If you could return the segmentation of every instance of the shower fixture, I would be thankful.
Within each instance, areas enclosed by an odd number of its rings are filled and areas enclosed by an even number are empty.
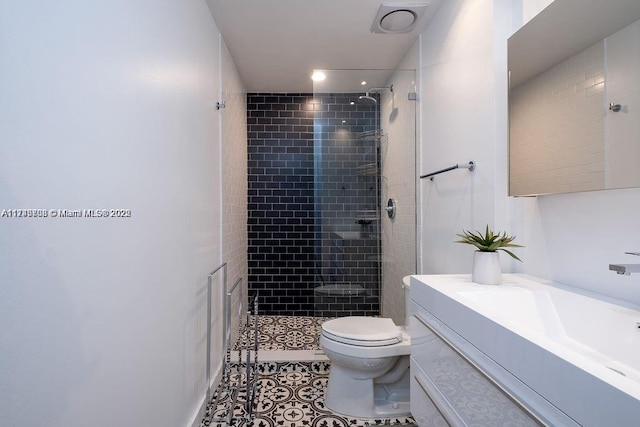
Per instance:
[[[380,91],[385,89],[389,89],[393,94],[393,85],[392,85],[388,87],[375,87],[369,88],[364,96],[359,96],[358,98],[358,102],[365,105],[373,105],[377,104],[377,101],[375,97],[370,96],[370,92],[375,91]]]
[[[367,91],[367,94],[363,96],[359,96],[358,98],[358,102],[361,104],[366,105],[375,105],[377,104],[377,100],[373,97],[369,96]]]

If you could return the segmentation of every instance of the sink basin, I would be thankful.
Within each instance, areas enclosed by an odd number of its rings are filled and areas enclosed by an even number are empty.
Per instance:
[[[574,419],[579,425],[636,425],[640,414],[640,307],[588,293],[578,289],[523,275],[505,275],[501,286],[479,285],[471,282],[469,275],[412,276],[411,292],[426,302],[425,309],[545,399]]]
[[[515,327],[541,336],[604,365],[615,372],[634,380],[640,382],[640,320],[640,312],[617,305],[560,289],[550,288],[545,290],[519,286],[509,286],[488,290],[470,290],[457,292],[460,296],[469,301],[470,305],[485,312],[491,312],[491,316]]]

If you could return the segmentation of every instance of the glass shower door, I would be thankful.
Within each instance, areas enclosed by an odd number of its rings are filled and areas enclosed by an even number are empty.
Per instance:
[[[315,248],[316,278],[314,292],[314,315],[323,317],[360,316],[376,316],[382,314],[383,278],[387,276],[385,259],[390,259],[382,252],[383,246],[404,245],[413,247],[401,253],[413,252],[412,258],[388,269],[392,275],[416,273],[415,245],[415,102],[406,105],[407,89],[415,79],[415,70],[327,70],[327,80],[314,84],[314,160]],[[385,169],[390,176],[404,175],[403,185],[410,179],[410,187],[399,190],[405,198],[408,193],[412,203],[403,202],[411,211],[413,233],[403,233],[402,242],[388,242],[390,233],[384,231],[393,225],[382,207],[387,202],[381,198],[390,184],[383,174],[385,157],[389,154],[389,129],[398,135],[398,127],[407,125],[409,129],[396,143],[404,144],[403,159],[399,162],[391,156],[393,170]],[[393,83],[401,85],[402,94],[394,93]],[[395,286],[396,279],[390,275],[390,287]],[[398,293],[402,302],[402,290],[398,284]]]
[[[368,95],[361,87],[355,87],[353,91],[335,92],[314,92],[315,207],[317,280],[314,291],[315,315],[326,317],[336,317],[356,315],[371,316],[380,314],[380,249],[380,143],[382,136],[380,129],[379,93],[372,94],[364,103],[360,98]],[[332,72],[329,77],[334,79],[361,73],[355,70]]]

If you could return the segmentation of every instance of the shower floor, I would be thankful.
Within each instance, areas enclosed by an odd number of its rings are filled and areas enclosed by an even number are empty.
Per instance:
[[[237,401],[232,413],[235,420],[230,424],[220,420],[226,418],[230,399],[222,384],[216,391],[211,402],[220,394],[218,405],[214,408],[212,403],[208,405],[200,427],[210,426],[225,427],[229,425],[253,427],[271,427],[280,426],[295,427],[302,426],[325,427],[364,427],[376,425],[403,426],[416,426],[412,417],[404,417],[384,419],[363,419],[348,417],[334,413],[324,407],[324,398],[330,367],[330,363],[322,353],[318,340],[322,323],[330,318],[320,317],[271,316],[260,316],[258,324],[258,376],[254,417],[252,423],[243,418],[247,391],[241,387]],[[244,384],[245,379],[243,375],[237,373],[231,376],[231,383]],[[251,333],[249,339],[253,341],[254,337]]]

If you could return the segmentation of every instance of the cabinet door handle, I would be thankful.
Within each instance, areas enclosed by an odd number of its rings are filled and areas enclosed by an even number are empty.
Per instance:
[[[430,379],[419,374],[413,376],[418,384],[440,413],[448,424],[452,427],[468,427],[467,423],[459,415],[433,383]]]

